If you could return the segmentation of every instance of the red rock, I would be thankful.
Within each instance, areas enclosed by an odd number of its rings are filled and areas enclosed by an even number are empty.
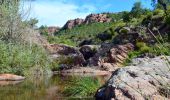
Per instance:
[[[63,29],[71,29],[76,26],[82,24],[84,21],[84,19],[77,18],[77,19],[67,21],[67,22],[63,27]]]
[[[18,81],[26,79],[25,78],[25,77],[11,74],[0,74],[0,81]]]

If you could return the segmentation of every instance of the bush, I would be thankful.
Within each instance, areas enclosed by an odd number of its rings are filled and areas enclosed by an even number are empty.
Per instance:
[[[151,51],[151,48],[146,45],[146,43],[142,42],[138,42],[137,41],[136,46],[141,53],[147,53]]]
[[[170,25],[170,7],[169,5],[167,12],[168,15],[165,17],[165,22]]]
[[[146,46],[146,43],[142,42],[137,42],[136,45],[137,48],[140,48]]]
[[[162,15],[163,17],[164,13],[164,10],[159,9],[155,9],[157,10],[154,10],[153,15]]]
[[[143,53],[147,53],[151,50],[150,49],[148,46],[144,46],[140,48],[140,51]]]
[[[27,74],[29,69],[33,67],[37,67],[37,65],[39,69],[45,69],[50,67],[49,64],[50,66],[49,60],[45,52],[42,48],[35,45],[31,46],[15,44],[7,44],[2,41],[0,41],[0,58],[2,58],[4,59],[0,59],[0,73],[12,73],[20,75],[24,75]]]
[[[0,13],[0,38],[7,42],[21,42],[23,38],[26,34],[25,33],[26,25],[27,24],[23,23],[22,15],[23,17],[24,12],[20,13],[19,4],[20,4],[19,0],[3,0],[1,4],[0,5],[0,10],[1,8]]]

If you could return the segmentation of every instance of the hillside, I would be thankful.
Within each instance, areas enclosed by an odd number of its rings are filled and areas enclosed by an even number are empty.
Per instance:
[[[21,8],[22,4],[20,0],[2,0],[0,3],[0,79],[0,99],[5,100],[21,100],[26,99],[35,100],[53,100],[57,99],[61,100],[70,99],[81,99],[112,100],[146,100],[150,99],[157,100],[170,100],[170,27],[170,9],[169,0],[152,0],[153,5],[152,9],[144,8],[140,2],[135,2],[130,11],[112,12],[103,12],[97,13],[94,8],[94,13],[88,15],[82,10],[90,10],[84,6],[79,8],[80,4],[72,3],[66,1],[62,2],[59,0],[31,0],[31,2],[36,4],[36,11],[38,8],[38,14],[43,13],[42,18],[37,19],[35,18],[25,19],[26,13],[22,12]],[[46,17],[51,18],[50,12],[54,13],[59,13],[57,17],[68,11],[65,17],[70,16],[71,13],[81,15],[87,15],[84,19],[80,18],[70,19],[61,27],[44,25],[37,27],[38,20],[48,23],[53,23],[51,19],[41,20]],[[63,8],[71,7],[73,9],[54,9],[59,6],[67,6]],[[110,3],[103,1],[101,9],[104,7],[103,3],[109,4]],[[88,13],[92,11],[93,6]],[[119,1],[114,1],[115,4]]]

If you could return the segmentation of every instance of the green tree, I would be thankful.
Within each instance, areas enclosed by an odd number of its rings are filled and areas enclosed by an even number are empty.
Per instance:
[[[122,18],[124,22],[126,22],[130,21],[131,17],[130,13],[127,11],[123,11],[122,14]]]
[[[0,12],[1,16],[0,19],[0,39],[2,39],[8,42],[11,42],[18,41],[19,38],[22,37],[23,33],[24,26],[22,22],[21,13],[19,13],[19,2],[21,1],[17,0],[1,0],[0,5]]]
[[[141,2],[138,2],[134,3],[134,4],[132,8],[131,12],[130,12],[133,17],[140,17],[143,13],[144,10],[142,6]]]
[[[167,14],[166,10],[167,12],[167,7],[169,3],[170,5],[170,0],[152,0],[153,6],[157,7],[155,6],[157,5],[160,9],[161,5],[164,10],[166,14]]]

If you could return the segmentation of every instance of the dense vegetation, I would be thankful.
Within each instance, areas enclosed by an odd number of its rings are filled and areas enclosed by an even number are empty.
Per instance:
[[[35,44],[32,42],[31,44],[29,40],[27,40],[31,38],[30,36],[31,34],[35,34],[34,30],[32,29],[37,22],[34,20],[33,19],[29,20],[25,20],[21,17],[25,14],[24,12],[20,12],[19,6],[21,1],[17,0],[5,0],[1,2],[0,7],[1,11],[0,12],[1,15],[0,20],[0,53],[1,51],[0,58],[0,73],[14,73],[20,75],[24,75],[29,74],[31,69],[35,67],[38,71],[43,70],[48,70],[50,66],[49,60],[47,54],[44,49],[36,44]],[[44,72],[42,71],[40,72],[43,72],[39,74],[41,74]]]
[[[34,29],[36,24],[39,21],[35,19],[25,20],[22,17],[23,12],[20,12],[19,5],[20,0],[3,0],[0,4],[0,53],[0,73],[12,73],[20,75],[29,75],[33,73],[40,74],[40,75],[47,71],[51,69],[56,69],[56,66],[58,66],[58,61],[53,61],[49,58],[47,53],[42,46],[41,46],[29,41],[30,35],[36,33]],[[87,24],[78,25],[72,29],[63,29],[58,32],[54,33],[54,36],[48,35],[48,30],[46,26],[43,26],[39,28],[41,35],[45,36],[50,43],[58,43],[65,44],[73,46],[79,46],[83,41],[87,40],[91,41],[90,45],[91,44],[99,45],[104,42],[108,42],[116,44],[115,40],[118,36],[123,34],[127,34],[128,29],[121,29],[119,32],[115,30],[125,27],[131,28],[142,27],[138,32],[141,36],[141,34],[146,37],[149,36],[144,28],[148,28],[148,23],[158,19],[164,19],[160,22],[170,26],[170,13],[169,0],[164,0],[169,3],[162,2],[162,0],[152,0],[155,5],[153,10],[143,8],[140,2],[136,2],[133,7],[131,11],[125,11],[117,13],[106,13],[113,20],[108,23],[100,23],[98,22]],[[152,31],[158,31],[157,27],[153,25],[152,29],[148,29],[151,36],[158,42],[153,44],[138,40],[135,44],[135,50],[129,53],[129,57],[125,63],[126,64],[130,62],[132,58],[137,57],[143,54],[150,53],[154,55],[170,55],[170,33],[163,34],[158,32],[160,34],[153,34]],[[68,96],[89,96],[93,95],[100,86],[99,81],[92,78],[83,78],[85,79],[76,80],[71,87],[66,87],[63,92]],[[69,63],[73,60],[67,60]],[[60,62],[62,62],[63,58]]]
[[[74,29],[69,29],[58,31],[60,32],[55,33],[56,36],[55,37],[49,36],[48,39],[50,43],[61,43],[70,45],[75,46],[79,45],[77,44],[79,43],[83,40],[88,39],[95,39],[94,42],[100,41],[96,39],[98,38],[95,38],[95,34],[96,35],[99,33],[103,32],[105,30],[109,27],[110,27],[112,23],[92,23],[87,25],[82,25],[72,28]]]

